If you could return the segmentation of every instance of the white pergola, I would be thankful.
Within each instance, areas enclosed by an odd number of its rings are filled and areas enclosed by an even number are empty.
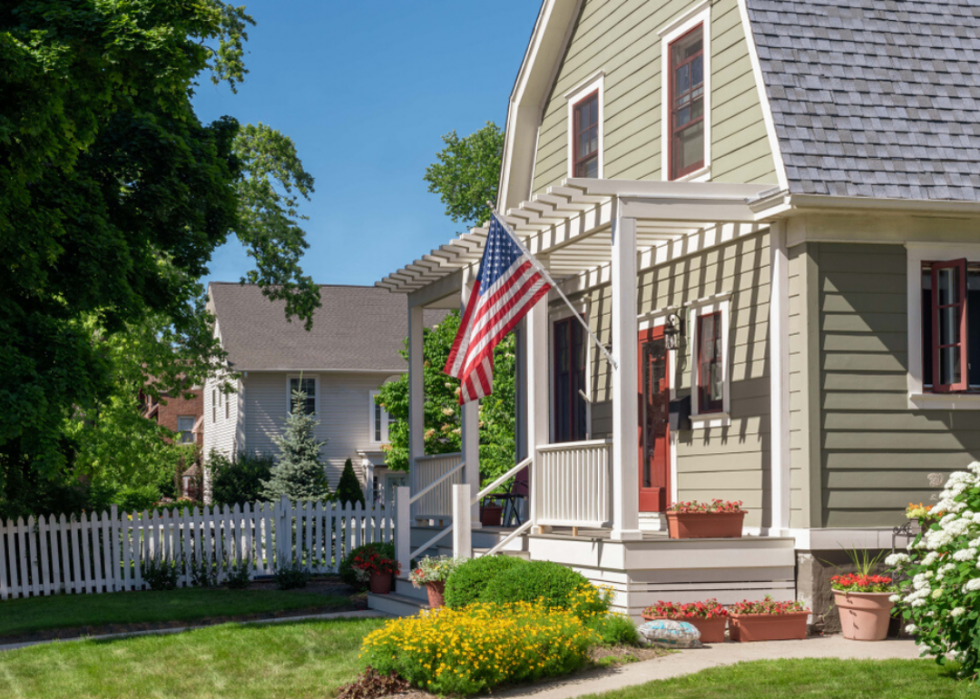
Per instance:
[[[570,178],[510,210],[503,217],[567,294],[610,282],[612,302],[612,351],[618,363],[613,369],[612,539],[625,540],[640,538],[637,498],[638,465],[634,450],[617,447],[635,442],[637,377],[637,271],[705,250],[766,228],[750,205],[772,191],[772,186],[697,182],[656,182]],[[458,308],[465,300],[482,255],[487,228],[471,230],[384,278],[376,285],[407,296],[409,311],[410,416],[410,451],[412,462],[423,454],[422,312],[424,308]],[[527,416],[518,415],[518,430],[525,435],[531,452],[549,442],[548,349],[548,305],[539,303],[528,315],[520,342],[527,372],[518,378],[518,390],[526,390]],[[466,483],[479,485],[477,406],[473,402],[463,412],[463,454]],[[785,242],[775,241],[772,247],[785,269]]]

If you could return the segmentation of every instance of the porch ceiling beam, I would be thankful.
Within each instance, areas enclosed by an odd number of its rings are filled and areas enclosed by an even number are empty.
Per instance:
[[[672,181],[599,179],[579,178],[566,178],[562,186],[582,191],[590,195],[609,196],[624,198],[666,198],[699,200],[718,199],[743,202],[773,189],[773,185],[736,184],[709,182],[682,182]]]
[[[409,307],[420,306],[424,307],[454,295],[460,295],[463,276],[462,270],[457,270],[451,274],[431,283],[408,295],[408,301]]]
[[[651,199],[629,198],[620,198],[620,205],[626,216],[640,220],[646,219],[658,222],[677,221],[686,221],[703,223],[706,219],[712,221],[755,222],[756,216],[745,202],[726,199],[713,199],[665,198]]]

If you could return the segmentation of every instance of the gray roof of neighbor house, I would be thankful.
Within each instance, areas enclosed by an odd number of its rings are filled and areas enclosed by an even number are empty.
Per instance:
[[[301,370],[406,371],[408,365],[399,353],[407,336],[407,306],[404,296],[374,287],[322,285],[320,291],[322,306],[314,313],[312,329],[307,333],[301,320],[285,321],[284,301],[269,302],[258,286],[233,283],[210,283],[209,292],[223,345],[234,370]],[[427,327],[437,323],[446,315],[446,311],[426,311],[424,317]]]
[[[980,2],[974,0],[746,0],[791,193],[847,196],[980,201]]]

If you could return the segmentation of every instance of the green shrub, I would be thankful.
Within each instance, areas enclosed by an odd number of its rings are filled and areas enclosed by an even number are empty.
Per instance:
[[[190,567],[191,582],[194,587],[200,587],[209,588],[216,587],[218,582],[218,575],[217,564],[206,556],[200,559],[192,553]]]
[[[225,585],[230,589],[246,589],[251,582],[252,562],[250,557],[246,557],[241,562],[233,562],[230,558],[226,565],[226,574]]]
[[[583,575],[560,564],[546,561],[532,561],[518,569],[511,569],[495,577],[488,583],[479,601],[498,604],[520,602],[540,602],[546,606],[554,608],[570,609],[574,608],[584,614],[606,611],[599,606],[600,595],[595,595],[594,605],[587,600],[580,601],[580,597],[596,590]]]
[[[349,457],[345,463],[344,469],[337,488],[336,495],[337,501],[344,505],[349,505],[352,507],[358,502],[362,508],[366,507],[365,498],[359,482],[353,468],[352,461]]]
[[[586,621],[586,625],[597,633],[601,639],[602,645],[607,646],[625,645],[636,646],[640,645],[640,639],[638,630],[632,620],[621,614],[611,613],[609,614],[596,614]]]
[[[173,590],[177,588],[179,574],[176,561],[160,560],[154,558],[147,561],[142,564],[142,578],[152,591],[162,591]]]
[[[525,565],[525,561],[515,557],[501,555],[497,556],[485,556],[469,560],[458,567],[452,574],[447,581],[445,589],[445,604],[454,609],[458,609],[480,600],[489,582],[493,579],[514,568]]]
[[[426,614],[396,619],[368,635],[363,642],[361,659],[382,674],[393,672],[418,687],[436,694],[472,694],[492,689],[502,684],[536,680],[571,673],[586,664],[589,650],[600,642],[599,635],[573,613],[524,603],[504,606],[477,604],[458,610],[443,608]]]
[[[240,454],[233,461],[218,452],[212,452],[208,462],[213,473],[212,494],[214,503],[219,506],[249,503],[254,503],[262,500],[262,481],[270,478],[274,461],[273,456],[253,454]]]
[[[362,545],[353,549],[342,561],[339,567],[339,576],[341,581],[357,589],[367,589],[367,583],[359,580],[352,565],[354,557],[362,553],[374,552],[391,559],[395,558],[394,542],[376,542]]]
[[[290,565],[277,565],[274,576],[278,589],[283,590],[298,589],[305,588],[311,577],[310,571],[299,561],[294,559]]]

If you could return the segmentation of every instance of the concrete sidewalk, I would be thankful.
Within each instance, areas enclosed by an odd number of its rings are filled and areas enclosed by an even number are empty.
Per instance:
[[[593,670],[564,679],[536,685],[531,688],[519,688],[494,694],[498,697],[532,697],[536,699],[564,699],[615,690],[656,680],[661,680],[698,672],[708,668],[746,661],[805,658],[873,659],[918,659],[920,651],[911,640],[890,640],[879,642],[848,641],[840,635],[810,638],[802,641],[779,641],[752,643],[733,643],[715,644],[701,649],[685,650],[660,658],[602,670]]]
[[[49,639],[0,645],[0,652],[40,645],[90,640],[100,641],[115,640],[144,636],[166,635],[206,629],[226,624],[253,625],[264,625],[316,620],[326,620],[343,618],[382,617],[386,615],[370,610],[350,611],[298,616],[290,616],[265,619],[259,619],[236,622],[223,622],[223,624],[190,624],[184,627],[170,628],[118,633],[93,636],[82,636],[60,639]]]

